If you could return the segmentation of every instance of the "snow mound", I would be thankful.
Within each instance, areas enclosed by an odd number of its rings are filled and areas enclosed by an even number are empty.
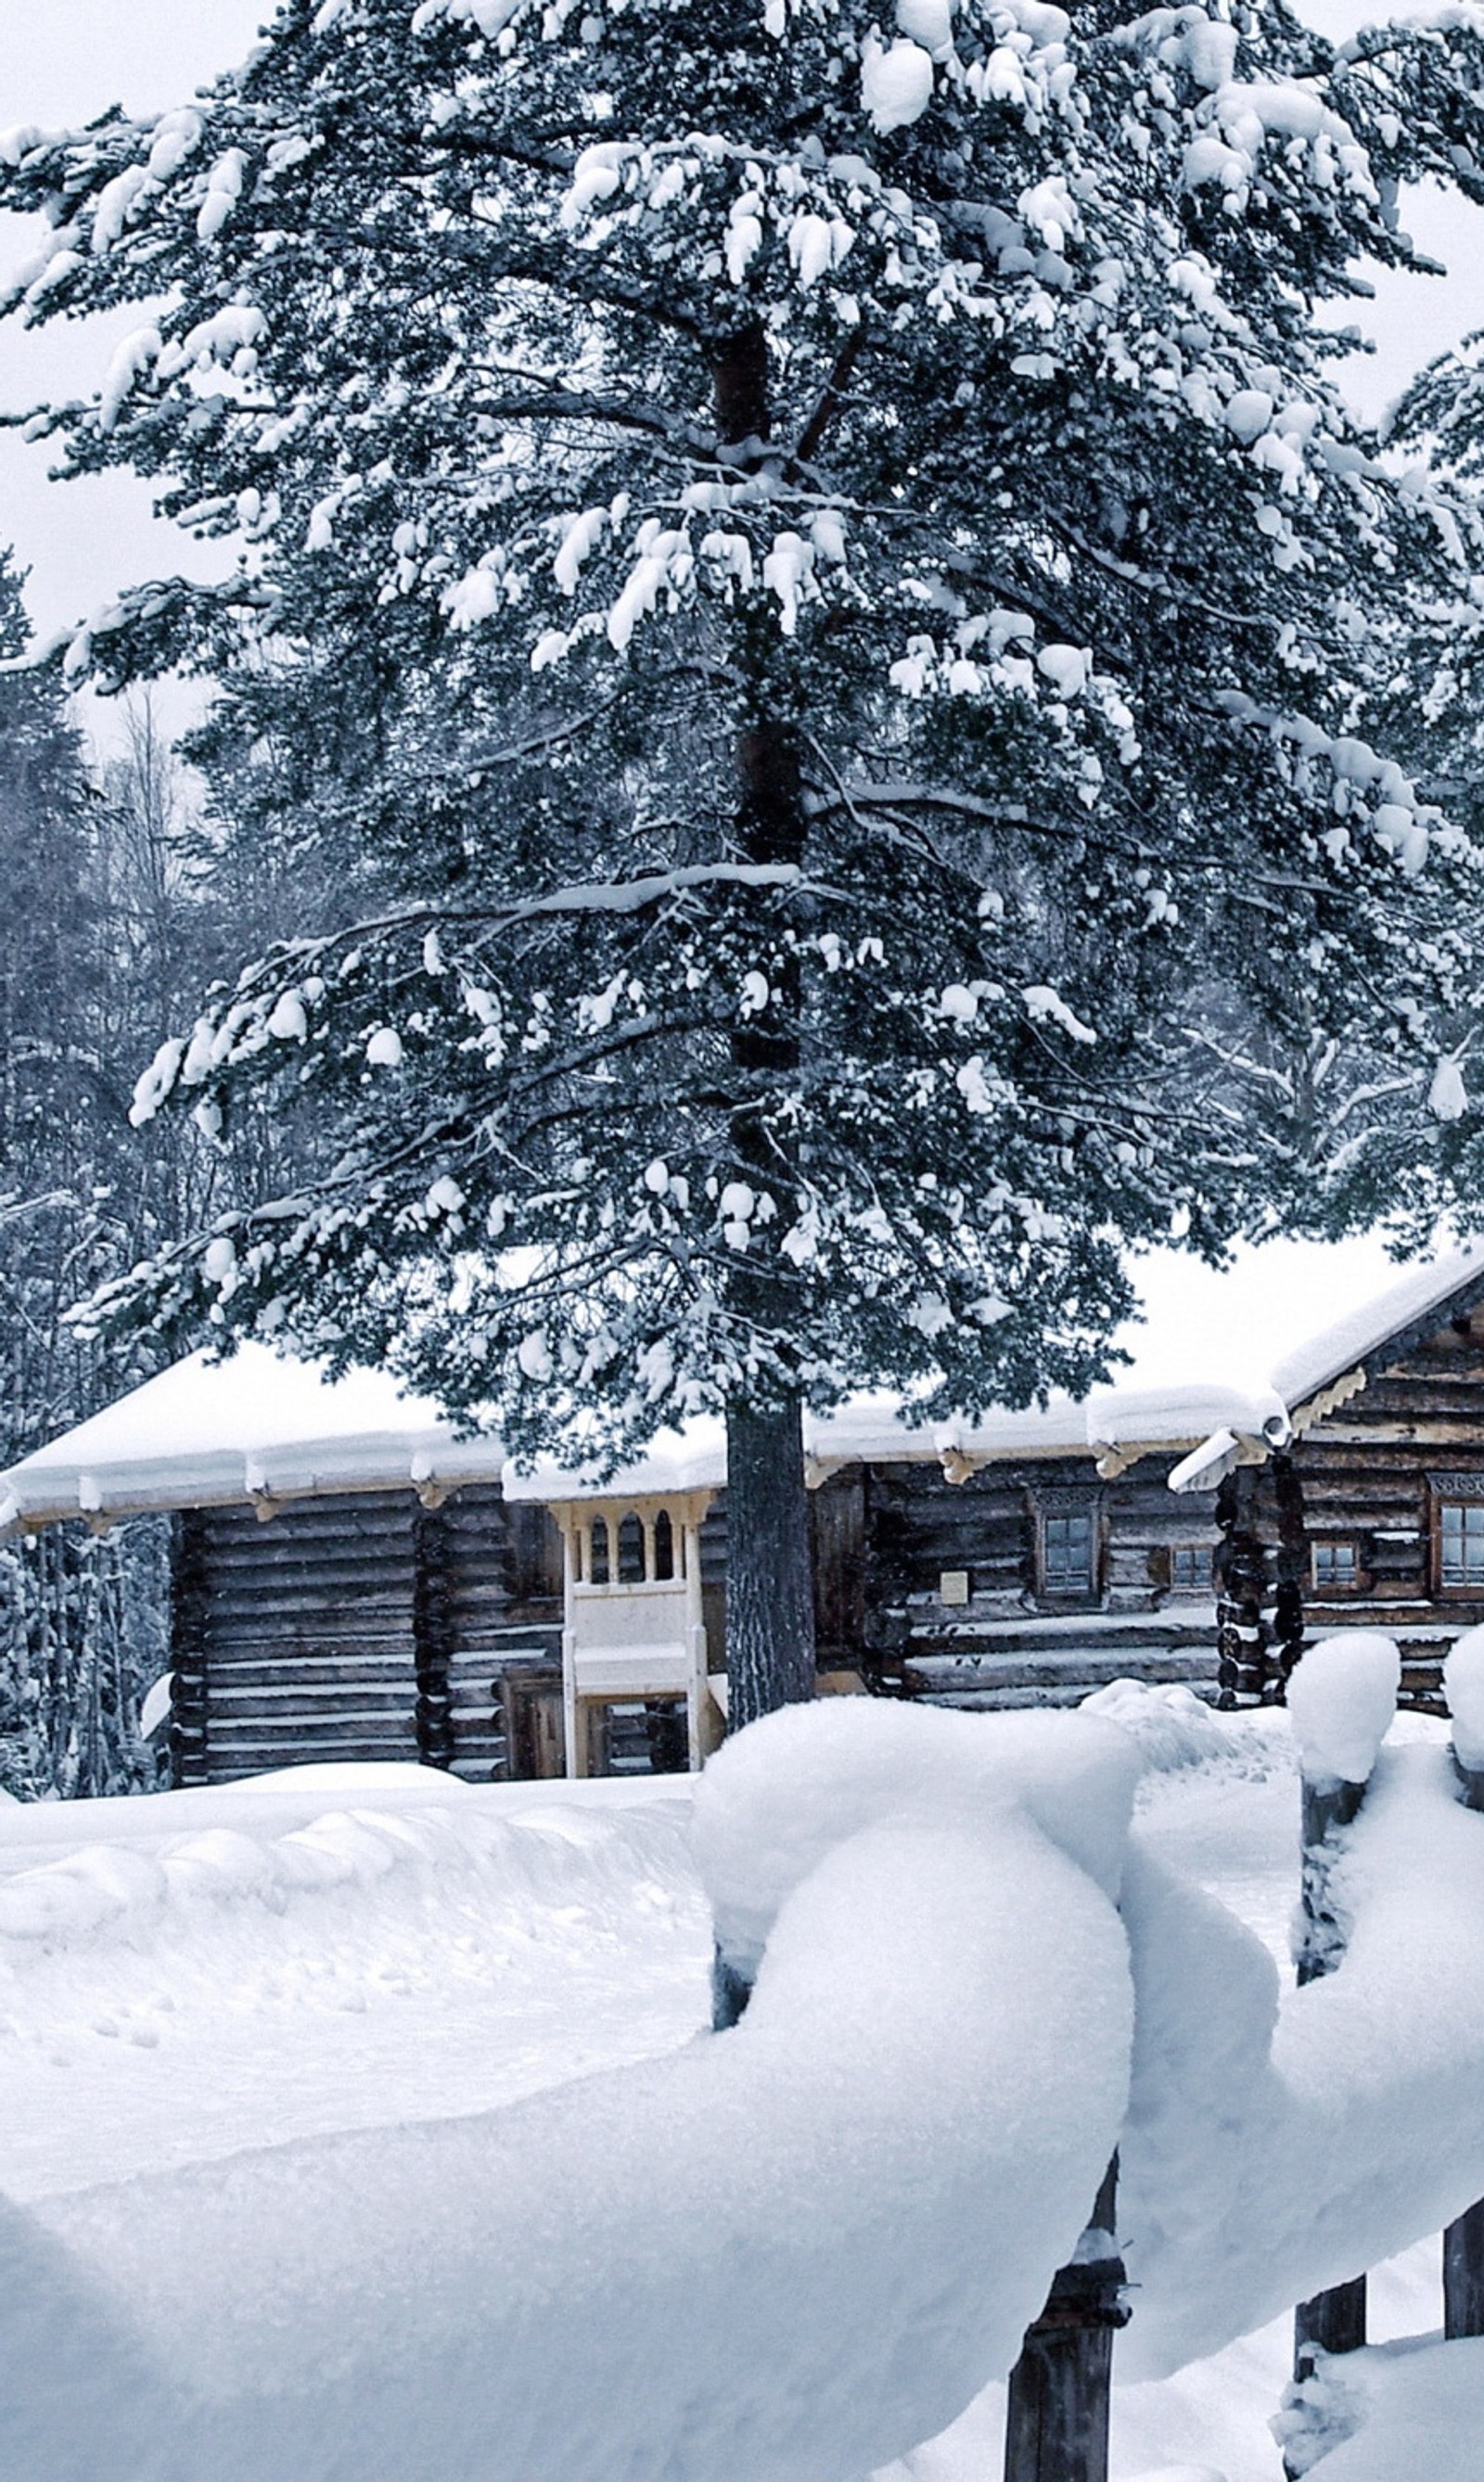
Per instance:
[[[874,1820],[835,1843],[781,1897],[748,2013],[736,2029],[639,2067],[575,2082],[494,2113],[300,2143],[59,2199],[0,2228],[12,2262],[0,2300],[0,2466],[10,2482],[86,2482],[107,2435],[111,2482],[522,2482],[559,2472],[565,2482],[851,2482],[933,2434],[1011,2363],[1056,2264],[1071,2253],[1124,2115],[1132,2010],[1125,1939],[1108,1894],[1014,1802],[964,1804],[948,1797],[938,1814]],[[1104,1762],[1126,1785],[1131,1770],[1121,1743]]]
[[[113,2176],[119,2161],[166,2162],[233,2152],[270,2128],[282,2140],[407,2114],[429,2120],[507,2100],[606,2061],[630,2060],[685,2038],[705,2020],[709,1927],[689,1859],[689,1803],[532,1805],[509,1816],[495,1787],[405,1807],[306,1809],[304,1791],[264,1787],[122,1801],[5,1811],[0,1874],[0,2083],[13,2103],[4,2142],[4,2187],[21,2198]],[[12,1827],[68,1826],[71,1809],[103,1814],[119,1839],[88,1841],[32,1865]],[[74,2124],[65,2152],[47,2126],[61,2111]],[[623,2016],[612,2016],[617,1958],[622,1959]],[[229,2073],[222,2075],[223,2026],[232,2028]]]
[[[1231,1913],[1143,1852],[1136,1830],[1123,1898],[1139,1996],[1132,2096],[1121,2151],[1120,2231],[1138,2307],[1119,2350],[1125,2379],[1158,2378],[1259,2327],[1294,2302],[1348,2279],[1442,2228],[1484,2193],[1484,2021],[1476,2000],[1484,1976],[1484,1819],[1460,1806],[1447,1750],[1422,1742],[1382,1752],[1367,1798],[1333,1874],[1351,1930],[1339,1970],[1304,1988],[1281,1987],[1272,1958]]]
[[[195,1936],[219,1937],[228,1917],[232,1939],[241,1945],[255,1914],[280,1947],[284,1917],[305,1907],[316,1914],[316,1933],[330,1936],[338,1913],[351,1939],[372,1889],[384,1913],[384,1880],[406,1881],[404,1901],[459,1904],[517,1888],[532,1904],[570,1896],[570,1844],[586,1830],[596,1851],[610,1833],[604,1823],[574,1817],[546,1826],[529,1814],[517,1824],[482,1813],[477,1823],[449,1820],[438,1809],[403,1814],[359,1809],[332,1810],[283,1835],[256,1835],[221,1823],[168,1840],[156,1851],[121,1844],[94,1843],[0,1880],[0,1979],[12,1979],[69,1949],[99,1941],[139,1954],[169,1947],[173,1953]]]
[[[1316,2472],[1322,2482],[1417,2482],[1424,2474],[1443,2482],[1462,2482],[1475,2471],[1480,2407],[1484,2405],[1484,2339],[1439,2340],[1414,2337],[1327,2361],[1305,2388],[1290,2391],[1289,2408],[1272,2424],[1297,2472]]]
[[[887,1818],[981,1817],[987,1809],[1020,1808],[1059,1849],[1116,1900],[1140,1761],[1126,1734],[1084,1712],[1027,1711],[983,1717],[881,1701],[835,1700],[784,1709],[728,1741],[706,1768],[697,1791],[694,1831],[696,1855],[723,1955],[746,1977],[755,1972],[782,1906],[831,1848],[868,1825]]]
[[[1395,1714],[1400,1679],[1400,1657],[1395,1642],[1379,1630],[1354,1629],[1338,1632],[1307,1650],[1288,1681],[1287,1703],[1305,1775],[1313,1782],[1364,1783],[1370,1777],[1381,1744]]]
[[[1235,1747],[1232,1731],[1212,1708],[1182,1684],[1153,1685],[1128,1678],[1118,1678],[1081,1701],[1076,1712],[1117,1726],[1134,1741],[1148,1770],[1168,1771],[1231,1757]]]
[[[1443,1674],[1444,1692],[1453,1725],[1452,1739],[1461,1764],[1471,1770],[1484,1769],[1484,1627],[1475,1627],[1460,1634],[1444,1662]]]

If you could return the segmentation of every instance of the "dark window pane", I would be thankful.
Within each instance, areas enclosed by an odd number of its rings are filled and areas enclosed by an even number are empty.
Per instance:
[[[654,1574],[657,1581],[670,1581],[675,1577],[674,1538],[672,1521],[668,1511],[661,1509],[656,1516],[653,1534],[654,1551]]]
[[[1092,1585],[1093,1522],[1089,1514],[1048,1516],[1045,1520],[1045,1582],[1047,1592],[1087,1592]]]
[[[1356,1545],[1352,1543],[1317,1543],[1313,1547],[1313,1575],[1316,1586],[1336,1588],[1354,1587],[1358,1578],[1358,1558]]]
[[[596,1585],[606,1585],[610,1582],[608,1531],[605,1519],[598,1518],[593,1521],[591,1538],[590,1583]]]
[[[618,1538],[618,1579],[620,1583],[629,1584],[642,1583],[645,1578],[645,1546],[642,1521],[637,1515],[631,1513],[624,1516],[620,1524]]]

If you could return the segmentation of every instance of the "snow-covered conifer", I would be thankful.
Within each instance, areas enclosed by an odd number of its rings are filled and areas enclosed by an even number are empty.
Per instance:
[[[163,1256],[113,1298],[112,1315],[292,1335],[337,1358],[384,1357],[458,1409],[490,1408],[517,1450],[617,1455],[697,1406],[726,1407],[731,1447],[733,1711],[745,1716],[808,1680],[799,1407],[868,1383],[906,1388],[925,1417],[1087,1382],[1126,1294],[1117,1245],[1189,1224],[1207,1242],[1249,1216],[1283,1161],[1223,1081],[1223,1017],[1308,1043],[1398,1028],[1422,1060],[1461,959],[1419,928],[1474,888],[1471,853],[1362,726],[1381,657],[1417,594],[1444,592],[1473,552],[1442,487],[1397,483],[1335,395],[1315,309],[1356,291],[1361,260],[1404,261],[1397,186],[1428,172],[1478,190],[1477,37],[1464,12],[1334,50],[1279,6],[1064,11],[1032,0],[289,0],[246,67],[162,119],[0,138],[0,204],[41,211],[46,234],[12,303],[32,319],[138,304],[91,402],[36,417],[73,471],[124,462],[159,478],[171,513],[241,552],[225,585],[134,591],[76,636],[67,661],[107,683],[177,661],[240,678],[263,656],[305,663],[361,746],[337,799],[384,892],[338,936],[276,949],[161,1051],[137,1099],[226,1113],[248,1089],[315,1097],[328,1136],[317,1178]]]

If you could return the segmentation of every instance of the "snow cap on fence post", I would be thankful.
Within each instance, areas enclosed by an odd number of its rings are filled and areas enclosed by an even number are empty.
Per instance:
[[[1453,1747],[1460,1768],[1470,1774],[1484,1771],[1484,1627],[1475,1627],[1463,1632],[1455,1642],[1443,1667],[1444,1692],[1452,1723]]]
[[[1400,1659],[1396,1642],[1380,1631],[1356,1629],[1330,1636],[1307,1650],[1288,1680],[1287,1701],[1303,1773],[1308,1782],[1365,1784],[1373,1770],[1379,1750],[1395,1711],[1400,1681]]]
[[[1304,1653],[1287,1682],[1287,1699],[1302,1768],[1302,1878],[1295,1955],[1299,1984],[1303,1987],[1335,1971],[1343,1958],[1349,1923],[1332,1899],[1331,1871],[1337,1855],[1336,1833],[1351,1825],[1359,1811],[1381,1747],[1395,1711],[1401,1670],[1396,1642],[1379,1631],[1352,1630],[1332,1635]],[[1366,2342],[1367,2278],[1363,2272],[1296,2305],[1294,2322],[1293,2381],[1300,2388],[1313,2376],[1320,2353],[1346,2353]]]

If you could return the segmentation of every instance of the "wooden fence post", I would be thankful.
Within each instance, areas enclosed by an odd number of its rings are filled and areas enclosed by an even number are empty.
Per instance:
[[[1117,2156],[1107,2170],[1074,2259],[1055,2273],[1045,2309],[1027,2332],[1009,2384],[1004,2470],[1005,2482],[1107,2482],[1113,2337],[1130,2316],[1122,2293],[1126,2278],[1115,2236]]]
[[[752,1982],[728,1961],[718,1944],[713,1943],[711,1974],[712,2030],[718,2032],[730,2029],[739,2021],[747,2007],[753,1987]]]
[[[1484,2336],[1484,2204],[1482,2200],[1445,2228],[1443,2238],[1443,2281],[1445,2339],[1452,2340]],[[1458,1781],[1460,1801],[1471,1810],[1484,1811],[1484,1770],[1465,1766],[1454,1748],[1453,1762]]]
[[[1364,1801],[1366,1784],[1332,1780],[1316,1782],[1305,1777],[1302,1788],[1302,1911],[1304,1931],[1296,1973],[1302,1987],[1334,1971],[1343,1957],[1344,1937],[1329,1900],[1329,1879],[1334,1854],[1331,1836],[1352,1824]],[[1296,2385],[1313,2375],[1316,2352],[1342,2353],[1364,2347],[1366,2334],[1366,2277],[1363,2274],[1299,2304],[1295,2311],[1293,2375]]]

